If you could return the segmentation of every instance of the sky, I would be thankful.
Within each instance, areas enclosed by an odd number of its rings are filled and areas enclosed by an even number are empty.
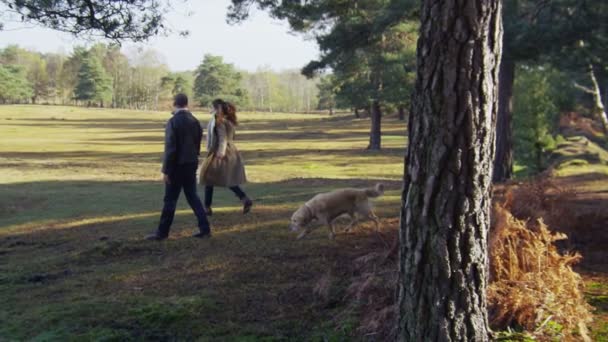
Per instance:
[[[254,11],[249,19],[240,24],[234,25],[227,24],[225,19],[229,0],[190,0],[168,16],[168,25],[176,30],[188,30],[190,35],[184,38],[175,33],[167,37],[155,37],[145,43],[137,44],[137,48],[152,48],[160,53],[172,71],[193,70],[199,65],[206,53],[223,56],[225,61],[234,64],[237,68],[252,71],[259,67],[266,66],[276,70],[299,69],[318,56],[318,50],[315,42],[291,33],[287,24],[270,18],[265,12]],[[0,48],[13,44],[26,48],[46,53],[51,52],[69,53],[75,45],[92,45],[91,40],[79,39],[71,35],[23,23],[6,21],[4,30],[0,32]],[[132,43],[124,43],[125,52],[134,47]]]

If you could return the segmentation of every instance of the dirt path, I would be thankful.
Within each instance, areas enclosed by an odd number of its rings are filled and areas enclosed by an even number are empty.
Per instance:
[[[589,175],[558,178],[555,183],[562,188],[573,188],[576,192],[576,196],[569,200],[568,204],[577,215],[577,224],[569,233],[572,244],[571,248],[583,254],[583,260],[575,269],[582,275],[586,285],[586,296],[589,302],[595,309],[595,320],[591,328],[597,341],[608,341],[608,176],[597,174],[589,174]]]

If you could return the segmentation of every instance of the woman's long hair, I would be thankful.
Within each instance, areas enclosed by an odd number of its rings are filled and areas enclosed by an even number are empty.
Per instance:
[[[223,123],[224,119],[229,121],[236,126],[238,125],[238,121],[236,113],[237,110],[234,104],[225,101],[220,99],[217,99],[212,102],[213,107],[217,110],[221,107],[222,111],[222,116],[216,116],[217,123]]]

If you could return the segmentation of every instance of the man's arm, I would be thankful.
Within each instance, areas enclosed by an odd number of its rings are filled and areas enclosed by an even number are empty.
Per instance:
[[[202,142],[204,134],[204,130],[202,126],[198,120],[197,119],[197,124],[199,129],[198,132],[199,133],[197,141],[197,155],[200,155],[201,147]]]
[[[163,174],[168,175],[172,172],[175,165],[176,160],[177,156],[177,143],[173,128],[172,119],[167,122],[165,133],[165,145],[163,162],[162,171]]]

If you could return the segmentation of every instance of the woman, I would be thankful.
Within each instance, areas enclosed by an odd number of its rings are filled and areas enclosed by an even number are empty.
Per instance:
[[[202,166],[200,176],[200,183],[205,185],[205,193],[204,204],[207,215],[212,215],[212,205],[214,186],[228,187],[243,203],[243,213],[246,214],[251,210],[253,203],[239,186],[247,181],[243,162],[239,153],[234,143],[235,128],[238,124],[235,106],[220,99],[213,100],[214,114],[208,126],[207,148],[208,154]]]

